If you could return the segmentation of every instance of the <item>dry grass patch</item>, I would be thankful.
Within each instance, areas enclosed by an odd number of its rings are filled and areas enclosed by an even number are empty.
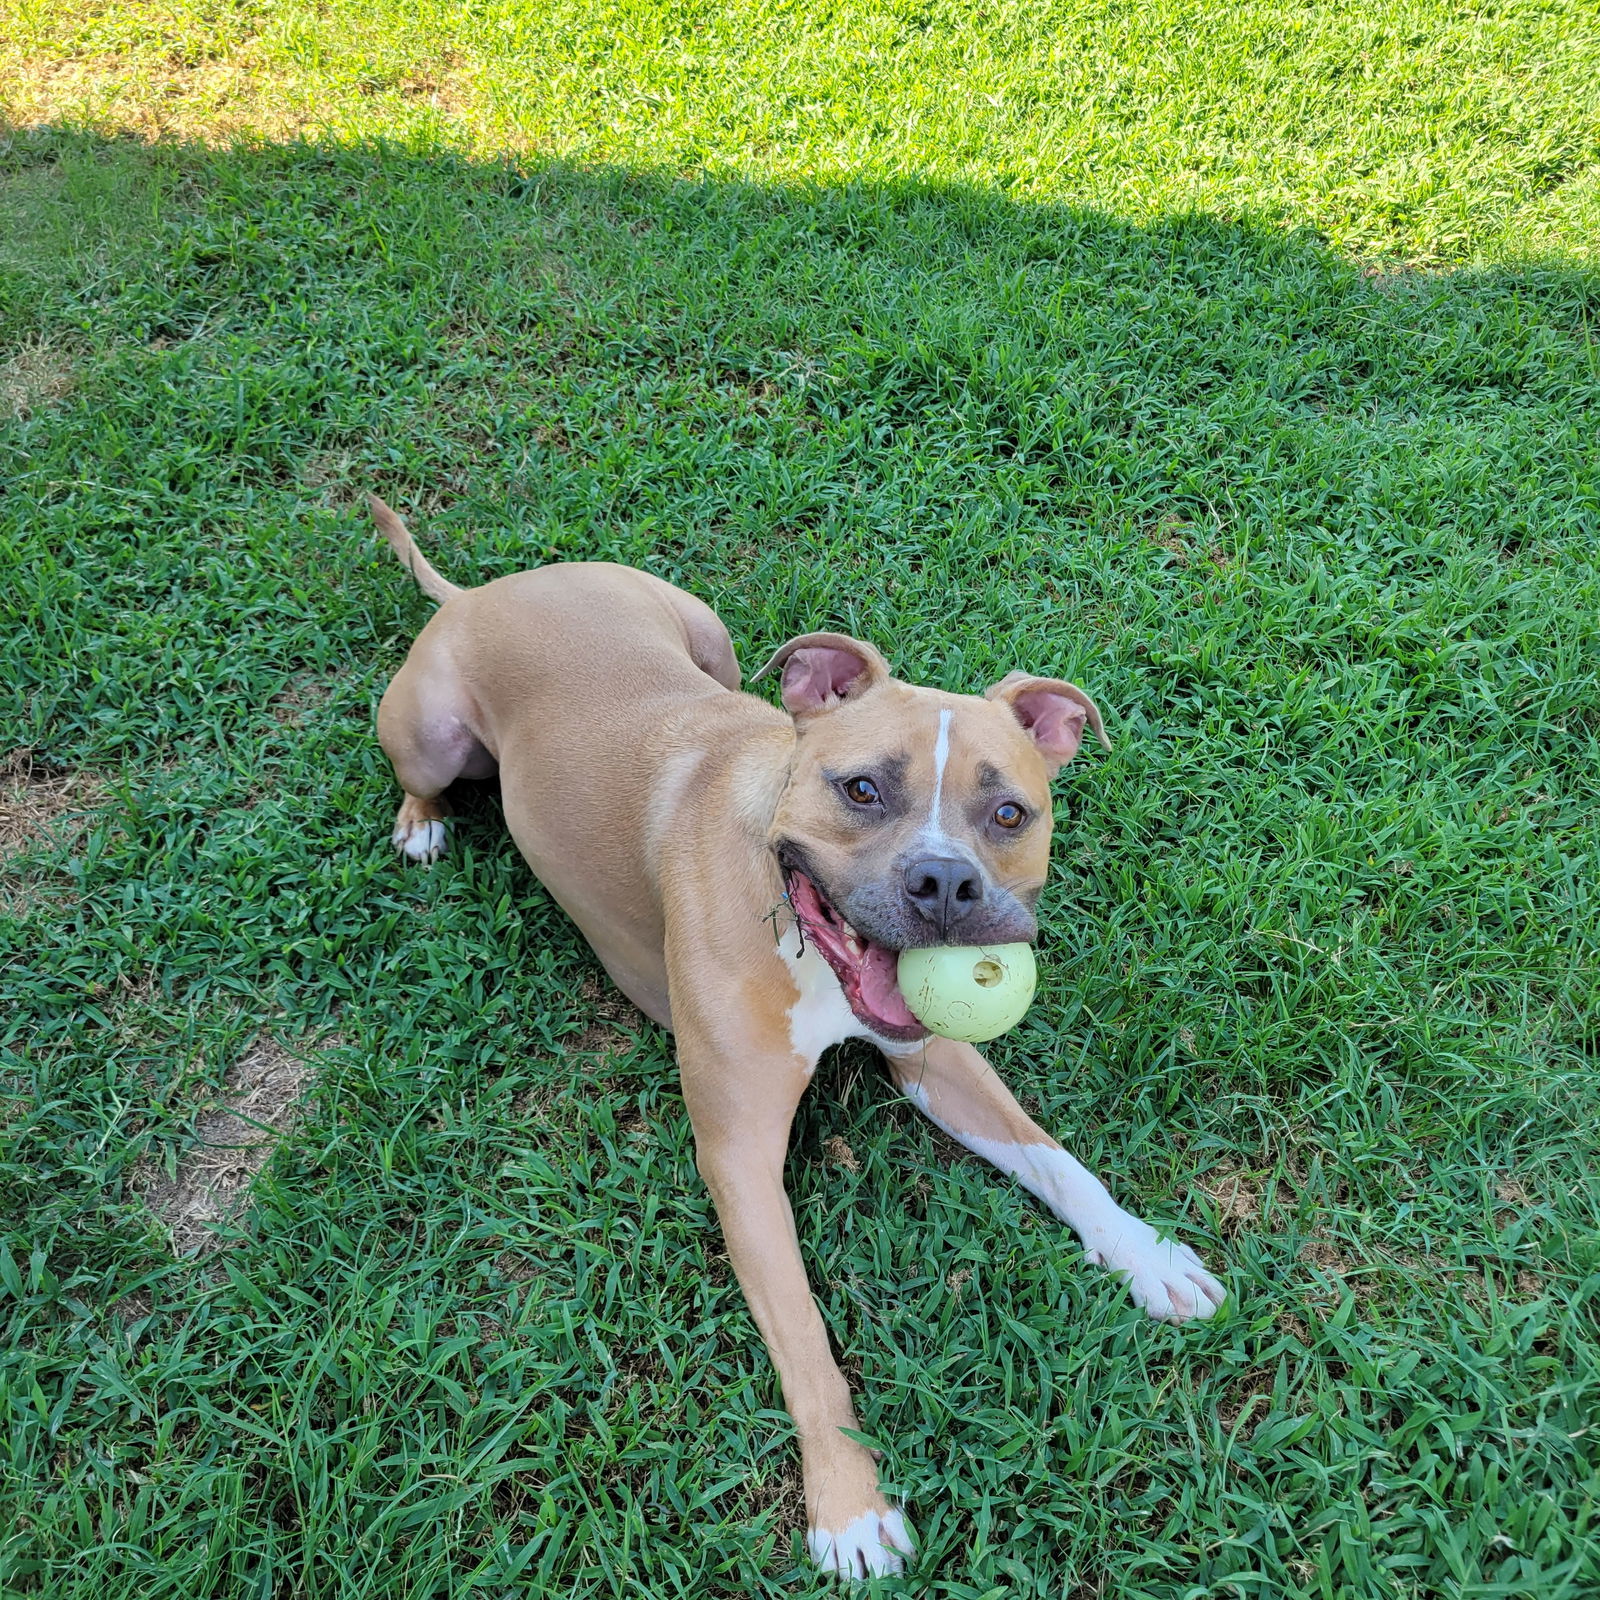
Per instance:
[[[0,422],[20,420],[63,399],[72,389],[76,374],[76,365],[64,349],[42,338],[34,338],[26,341],[0,364]]]
[[[271,697],[267,710],[274,720],[287,727],[296,728],[302,726],[308,714],[325,704],[330,694],[329,686],[307,675],[300,675],[289,680]]]
[[[11,124],[24,125],[62,120],[65,112],[105,131],[129,132],[147,139],[177,137],[219,142],[244,133],[285,138],[306,130],[312,119],[296,107],[276,104],[262,94],[264,76],[246,52],[232,59],[191,63],[151,59],[148,54],[128,52],[71,57],[37,56],[14,60],[0,76],[0,109]]]
[[[1254,1227],[1260,1221],[1263,1199],[1261,1184],[1228,1162],[1223,1162],[1197,1182],[1197,1186],[1216,1206],[1220,1232],[1230,1237]]]
[[[833,1135],[824,1140],[823,1149],[826,1156],[832,1164],[839,1166],[852,1173],[859,1173],[861,1169],[860,1161],[848,1143],[840,1135]]]
[[[225,1101],[215,1104],[196,1123],[196,1141],[171,1174],[151,1163],[140,1164],[133,1183],[147,1206],[169,1230],[175,1256],[203,1254],[219,1246],[215,1225],[236,1215],[246,1201],[248,1189],[284,1132],[292,1125],[302,1090],[312,1070],[306,1061],[264,1033],[224,1077]]]
[[[94,774],[64,768],[23,746],[0,758],[0,861],[44,843],[52,842],[62,825],[72,829],[103,800],[104,784]]]
[[[283,140],[322,135],[370,115],[373,101],[385,102],[398,125],[425,119],[448,125],[466,122],[480,101],[471,65],[450,53],[395,73],[351,73],[352,61],[341,62],[339,78],[331,81],[326,70],[308,72],[282,55],[273,42],[255,34],[205,43],[176,35],[162,43],[135,38],[118,48],[59,53],[0,50],[0,117],[15,127],[67,121],[87,123],[102,133],[126,133],[150,141],[175,138],[216,145],[243,138]]]
[[[631,1048],[638,1033],[649,1026],[648,1019],[605,979],[591,973],[582,980],[579,992],[591,1011],[591,1020],[583,1029],[559,1041],[565,1054],[594,1054],[608,1059]]]

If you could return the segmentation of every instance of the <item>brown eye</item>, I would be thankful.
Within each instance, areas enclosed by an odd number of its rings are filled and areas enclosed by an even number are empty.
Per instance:
[[[1025,819],[1026,814],[1022,808],[1014,803],[1007,802],[1000,805],[995,811],[993,821],[1003,829],[1012,830],[1020,826]]]
[[[878,788],[869,778],[858,776],[845,781],[842,786],[845,797],[855,805],[865,807],[879,804],[881,798]]]

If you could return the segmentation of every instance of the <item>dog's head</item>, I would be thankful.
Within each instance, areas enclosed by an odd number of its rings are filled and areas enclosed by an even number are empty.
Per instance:
[[[1059,680],[1012,672],[979,698],[916,687],[896,680],[875,648],[847,636],[820,632],[790,640],[755,676],[781,669],[782,699],[797,728],[794,762],[769,835],[797,918],[832,966],[857,1017],[885,1038],[918,1039],[925,1032],[906,1009],[894,978],[898,952],[909,947],[1030,942],[1038,931],[1032,908],[1045,879],[1052,822],[1050,779],[1076,752],[1086,725],[1106,744],[1100,712],[1081,688]]]

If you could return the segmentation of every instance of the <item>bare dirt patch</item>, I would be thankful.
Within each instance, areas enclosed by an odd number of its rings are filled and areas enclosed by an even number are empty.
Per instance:
[[[154,1164],[142,1164],[133,1181],[143,1200],[169,1230],[175,1256],[204,1254],[220,1246],[214,1224],[230,1219],[243,1205],[250,1185],[284,1132],[291,1126],[310,1070],[307,1062],[264,1033],[224,1077],[223,1098],[196,1121],[196,1144],[186,1152],[172,1175]]]
[[[595,1054],[607,1059],[630,1048],[637,1033],[647,1027],[647,1019],[617,990],[605,980],[595,975],[586,975],[580,983],[579,993],[589,1009],[591,1019],[580,1031],[561,1040],[561,1050],[567,1054]]]
[[[465,115],[476,103],[474,74],[470,65],[453,53],[448,52],[431,65],[403,76],[395,86],[402,97],[409,101],[421,101],[451,116]]]
[[[632,1042],[628,1036],[606,1022],[591,1023],[577,1033],[564,1037],[560,1042],[562,1052],[571,1055],[596,1055],[607,1061],[626,1050]]]
[[[103,800],[103,783],[95,775],[62,767],[25,746],[0,757],[0,861],[52,839],[63,828],[69,828]]]
[[[307,676],[301,676],[289,680],[272,696],[268,704],[268,713],[279,723],[292,728],[301,727],[308,715],[328,700],[331,691],[327,685]]]
[[[1180,518],[1167,516],[1146,530],[1146,541],[1171,554],[1180,568],[1187,568],[1191,558],[1190,546],[1183,536],[1188,530],[1188,525]]]
[[[1207,1174],[1197,1185],[1216,1207],[1221,1231],[1230,1236],[1249,1228],[1260,1220],[1263,1196],[1261,1186],[1257,1181],[1228,1163],[1223,1163]]]
[[[63,348],[44,339],[29,339],[0,364],[0,421],[19,420],[64,398],[72,389],[76,374],[75,362]]]
[[[775,1512],[780,1533],[790,1534],[808,1527],[803,1482],[798,1466],[792,1462],[782,1463],[781,1456],[776,1463],[770,1461],[751,1474],[737,1492],[734,1503],[739,1509],[741,1520],[748,1520],[769,1509]]]
[[[1251,1371],[1239,1375],[1229,1382],[1216,1407],[1216,1415],[1225,1432],[1231,1434],[1241,1427],[1242,1421],[1258,1408],[1264,1406],[1270,1409],[1272,1377],[1270,1373]]]
[[[1335,1246],[1325,1239],[1314,1239],[1303,1244],[1297,1252],[1297,1258],[1332,1276],[1342,1279],[1352,1270],[1351,1264]]]
[[[304,459],[299,472],[299,482],[308,490],[342,489],[349,485],[359,466],[356,452],[346,447],[313,452]],[[323,503],[334,504],[334,496],[326,495]]]

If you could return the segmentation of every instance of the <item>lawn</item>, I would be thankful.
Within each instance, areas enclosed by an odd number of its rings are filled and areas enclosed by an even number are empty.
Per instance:
[[[1515,1597],[1592,1600],[1600,1588],[1600,20],[1570,0],[991,5],[279,4],[0,4],[0,1594],[102,1600],[821,1595],[804,1561],[793,1436],[696,1175],[668,1040],[619,1001],[504,836],[492,787],[467,796],[448,860],[407,872],[388,853],[394,785],[371,731],[377,697],[431,608],[373,539],[359,502],[376,487],[459,583],[571,556],[641,563],[717,606],[748,669],[791,633],[836,626],[877,641],[904,677],[970,691],[1021,665],[1083,683],[1107,711],[1112,743],[1063,775],[1033,1012],[990,1053],[1026,1104],[1136,1209],[1179,1228],[1238,1293],[1218,1322],[1182,1330],[1148,1323],[1028,1196],[943,1140],[854,1048],[821,1073],[796,1127],[788,1179],[813,1285],[924,1550],[902,1592],[941,1597]]]

